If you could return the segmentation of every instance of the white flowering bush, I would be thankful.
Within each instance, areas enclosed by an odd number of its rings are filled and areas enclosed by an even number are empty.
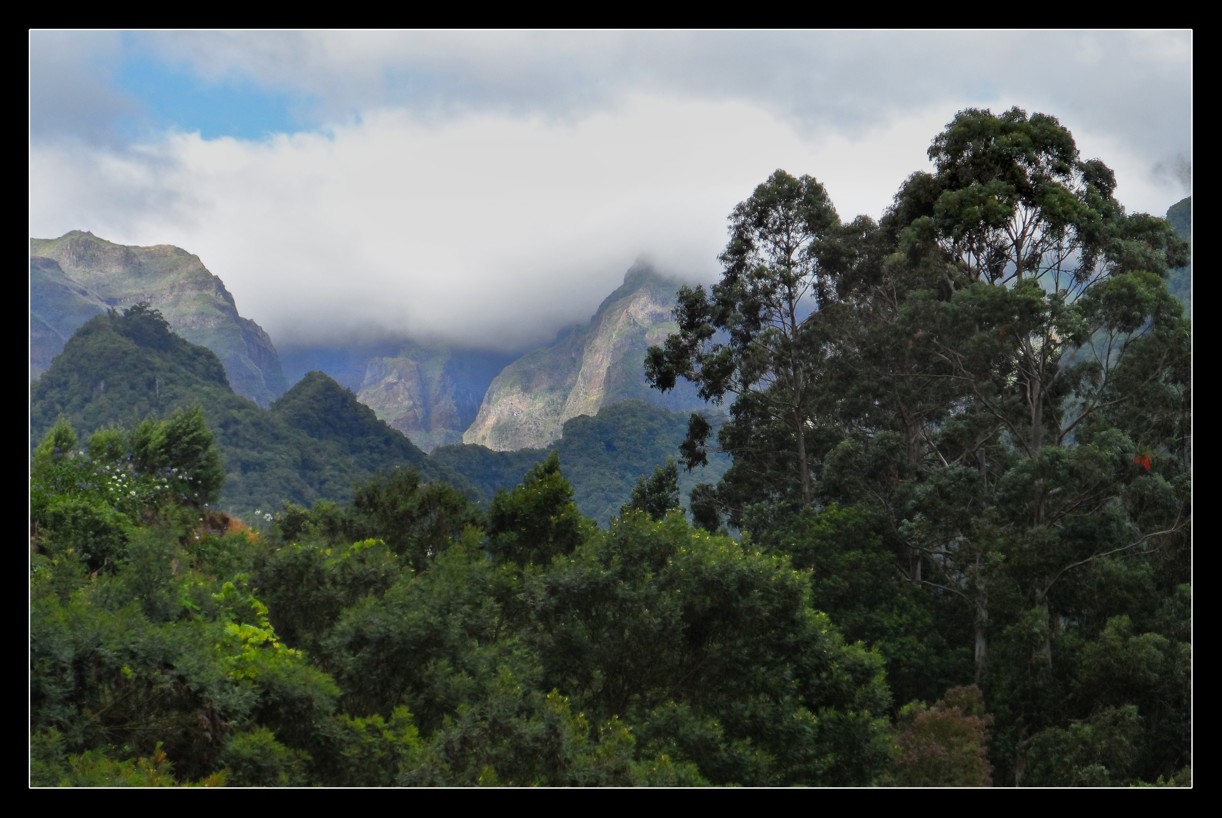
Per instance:
[[[58,421],[35,451],[31,471],[31,533],[37,544],[49,553],[73,554],[81,558],[91,571],[109,569],[124,550],[132,527],[179,507],[203,507],[217,495],[223,473],[209,433],[198,410],[185,410],[162,422],[144,421],[129,435],[111,428],[95,433],[86,447],[79,446],[75,433],[66,421]],[[184,462],[173,462],[176,455]]]

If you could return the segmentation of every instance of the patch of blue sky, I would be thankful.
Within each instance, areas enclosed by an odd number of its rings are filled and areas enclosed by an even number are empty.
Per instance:
[[[984,77],[975,77],[966,81],[963,88],[965,98],[976,104],[986,104],[994,103],[1000,98],[999,90],[996,84],[992,79]]]
[[[115,78],[121,89],[139,101],[142,116],[127,123],[129,128],[197,132],[205,139],[228,137],[247,140],[261,140],[273,134],[295,132],[307,126],[300,115],[309,102],[300,95],[269,90],[241,80],[229,78],[206,79],[182,66],[176,66],[150,56],[131,54],[123,62]],[[139,137],[134,132],[128,137]]]

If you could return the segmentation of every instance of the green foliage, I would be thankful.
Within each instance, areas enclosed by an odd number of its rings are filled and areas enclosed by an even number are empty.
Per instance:
[[[289,427],[308,436],[316,444],[337,444],[352,456],[374,458],[385,461],[388,454],[398,462],[428,472],[425,455],[407,439],[378,419],[372,410],[357,401],[354,394],[320,372],[311,372],[272,405],[272,415]]]
[[[760,532],[757,539],[767,552],[789,555],[796,568],[809,569],[814,604],[828,615],[849,641],[861,641],[877,649],[887,662],[887,679],[897,700],[930,699],[969,672],[971,656],[947,643],[944,633],[956,626],[955,610],[921,590],[918,585],[906,579],[903,550],[885,539],[885,527],[875,515],[860,507],[843,508],[834,504],[818,512],[809,511]]]
[[[60,445],[76,437],[66,421],[60,421],[39,446],[31,471],[31,505],[35,530],[49,526],[61,529],[60,536],[74,537],[72,525],[116,528],[125,519],[133,520],[168,516],[172,508],[203,506],[217,497],[223,476],[213,438],[198,407],[178,412],[163,421],[144,420],[129,435],[113,428],[98,431],[89,441],[89,455],[73,449],[60,450]],[[90,515],[94,523],[84,522]],[[58,450],[63,454],[48,454]],[[82,531],[81,536],[93,536]]]
[[[95,499],[69,498],[51,502],[40,514],[39,525],[42,530],[41,545],[50,554],[76,552],[90,571],[110,571],[125,554],[131,523],[128,517],[108,504]]]
[[[214,498],[222,476],[212,439],[198,410],[191,410],[157,423],[147,420],[129,435],[117,429],[102,430],[89,439],[89,455],[73,447],[61,448],[76,440],[72,427],[61,419],[38,447],[31,470],[31,519],[34,544],[50,554],[80,559],[87,570],[112,572],[125,556],[135,523],[155,519],[170,520],[201,504],[198,494]]]
[[[1183,305],[1185,314],[1192,317],[1192,270],[1191,259],[1186,263],[1172,270],[1168,278],[1168,291]],[[1166,215],[1168,221],[1176,231],[1177,235],[1189,244],[1188,250],[1191,255],[1192,231],[1192,197],[1187,197],[1169,208]]]
[[[680,289],[675,314],[679,329],[660,346],[650,347],[645,362],[646,377],[654,387],[667,392],[682,378],[696,385],[701,398],[719,403],[728,395],[733,396],[732,417],[719,436],[720,445],[741,463],[759,451],[772,472],[782,464],[800,488],[799,499],[809,505],[812,493],[807,427],[818,380],[818,356],[806,330],[808,313],[834,297],[835,284],[824,258],[825,246],[840,222],[823,186],[810,176],[796,178],[779,169],[730,215],[730,240],[720,258],[725,270],[721,280],[707,294],[703,286]],[[704,448],[703,436],[688,443],[694,453]],[[698,434],[710,431],[707,425],[692,429]]]
[[[206,520],[191,535],[176,526],[195,520],[193,504],[167,489],[164,475],[186,470],[170,464],[151,477],[130,462],[120,433],[108,432],[109,444],[90,447],[106,458],[124,452],[118,463],[97,463],[78,452],[39,468],[32,479],[65,489],[63,496],[46,489],[35,511],[40,552],[31,561],[31,731],[57,736],[55,753],[31,768],[39,776],[74,784],[224,782],[222,750],[234,732],[257,722],[299,753],[312,741],[312,725],[334,705],[334,683],[305,664],[303,655],[283,646],[268,620],[266,607],[245,589],[250,541],[243,535],[199,537]],[[144,425],[135,445],[157,441],[167,427],[180,431],[179,447],[146,447],[146,451],[192,460],[210,445],[199,415],[176,427],[177,419]]]
[[[71,425],[65,418],[59,417],[34,451],[34,463],[36,468],[48,468],[54,461],[63,459],[76,454],[77,440],[76,434]]]
[[[308,783],[307,769],[309,760],[308,754],[285,746],[265,727],[253,731],[234,734],[227,741],[219,760],[227,772],[226,782],[232,786],[301,786]]]
[[[368,539],[346,546],[333,546],[317,540],[287,543],[275,548],[261,549],[254,559],[252,583],[269,608],[269,619],[286,643],[326,660],[320,641],[335,624],[344,610],[369,595],[384,593],[403,570],[403,565],[381,540]]]
[[[267,411],[234,393],[228,386],[222,365],[213,353],[169,333],[155,311],[101,314],[81,327],[31,389],[31,440],[41,440],[60,417],[83,432],[121,428],[135,430],[134,450],[150,462],[179,458],[193,449],[202,458],[192,465],[196,472],[188,498],[198,492],[200,502],[216,502],[250,520],[254,509],[274,509],[286,502],[307,505],[322,499],[340,502],[350,499],[355,485],[397,466],[410,465],[431,478],[437,471],[412,443],[380,421],[348,392],[320,373],[311,374]],[[197,436],[204,430],[192,413],[201,411],[215,440],[224,474],[220,481]],[[180,443],[171,435],[154,440],[142,422],[177,417],[186,438]],[[98,444],[100,452],[115,442],[104,435]],[[112,455],[97,454],[110,462]]]
[[[520,675],[530,675],[530,657],[523,654],[499,602],[515,582],[489,561],[477,537],[468,535],[437,556],[427,572],[400,574],[384,593],[364,596],[344,609],[334,627],[328,631],[319,652],[342,688],[345,713],[390,715],[397,706],[409,707],[423,735],[433,733],[461,702],[478,700],[495,677],[496,668],[507,663]]]
[[[1124,785],[1129,782],[1129,773],[1137,760],[1142,728],[1136,706],[1103,709],[1084,722],[1073,723],[1067,728],[1048,728],[1034,735],[1025,746],[1020,771],[1021,783],[1028,786],[1065,786],[1088,787]]]
[[[712,783],[767,784],[864,784],[873,781],[890,753],[881,715],[890,702],[878,656],[858,645],[845,645],[826,617],[812,609],[807,576],[792,570],[784,558],[767,556],[728,539],[693,531],[677,513],[656,524],[640,513],[630,513],[528,584],[527,593],[539,622],[539,648],[547,683],[568,694],[596,719],[618,717],[649,741],[641,748],[647,755],[693,764]],[[666,739],[673,731],[649,727],[672,717],[716,738],[715,745]],[[677,712],[670,703],[688,708]]]
[[[194,388],[197,395],[221,394],[229,390],[222,365],[211,351],[195,346],[169,333],[159,313],[133,308],[122,315],[114,313],[96,316],[78,330],[32,389],[31,424],[35,435],[41,435],[55,417],[63,416],[79,429],[98,429],[114,423],[129,427],[148,415],[163,414],[175,406],[184,404]]]
[[[721,533],[721,517],[716,487],[708,483],[702,483],[697,485],[692,489],[690,497],[690,505],[693,525],[710,533]]]
[[[554,449],[573,488],[573,499],[581,513],[605,526],[630,499],[633,487],[640,479],[649,477],[648,464],[663,462],[683,440],[687,421],[684,415],[638,402],[628,401],[602,407],[595,416],[578,416],[566,422],[560,439]],[[544,450],[528,449],[511,452],[495,452],[480,446],[445,446],[434,451],[431,460],[439,467],[460,475],[481,504],[487,508],[498,490],[509,490],[520,481],[523,474],[549,454]],[[700,480],[717,480],[728,465],[728,458],[714,454],[705,466],[692,471],[681,470],[678,477],[680,493],[686,495]]]
[[[170,329],[169,324],[161,313],[146,302],[141,302],[123,311],[120,333],[140,346],[152,349],[161,350],[169,349],[174,343],[174,335]]]
[[[128,455],[130,438],[122,429],[113,426],[97,430],[88,440],[88,454],[94,460],[106,463],[114,463],[125,459]]]
[[[147,306],[90,321],[32,391],[30,677],[31,782],[39,786],[215,784],[368,786],[421,785],[1077,786],[1190,784],[1192,719],[1191,328],[1163,280],[1188,254],[1162,220],[1123,213],[1107,166],[1079,158],[1071,136],[1052,116],[962,111],[932,143],[934,173],[911,176],[882,220],[839,225],[821,186],[778,171],[733,212],[721,283],[681,293],[675,332],[649,354],[648,377],[660,388],[686,377],[713,400],[733,397],[726,417],[697,416],[682,447],[684,418],[628,404],[570,421],[556,452],[501,453],[455,446],[431,464],[327,377],[312,373],[268,413],[231,395],[215,357],[183,344]],[[708,460],[713,436],[735,462],[690,493],[694,529],[676,508],[685,478],[673,463],[643,474],[676,447],[689,464]],[[241,497],[268,523],[258,534],[203,504]],[[435,477],[453,468],[489,507],[486,516]],[[578,511],[597,507],[602,531]],[[741,538],[714,535],[725,520]]]
[[[666,465],[657,468],[652,476],[641,478],[633,488],[631,501],[621,509],[621,515],[632,509],[644,512],[652,519],[656,521],[663,519],[670,510],[679,508],[678,470],[673,459],[668,459]]]
[[[203,410],[198,405],[177,411],[164,421],[155,424],[146,420],[136,427],[131,436],[131,459],[136,470],[145,473],[160,473],[168,482],[172,482],[183,502],[196,507],[208,505],[218,500],[224,481],[224,474],[219,453],[216,449],[213,436],[206,423]]]
[[[593,735],[584,716],[574,712],[568,699],[554,691],[544,695],[530,689],[523,693],[522,681],[507,670],[501,670],[490,696],[473,705],[462,705],[431,738],[429,759],[419,767],[404,774],[400,780],[404,785],[437,784],[468,786],[625,786],[637,783],[638,766],[633,759],[634,740],[628,730],[613,720]]]
[[[62,736],[54,729],[35,734],[31,738],[31,764],[30,785],[34,787],[143,787],[198,786],[221,786],[228,782],[224,773],[212,774],[196,784],[178,781],[173,774],[173,768],[162,748],[158,745],[150,756],[121,760],[110,758],[102,750],[91,750],[83,754],[69,755],[64,752]]]
[[[715,490],[702,492],[701,509],[710,529],[717,509],[768,550],[812,568],[815,600],[850,637],[867,640],[888,659],[889,680],[905,699],[932,700],[940,690],[975,681],[987,696],[995,719],[991,746],[994,777],[1015,784],[1030,741],[1059,742],[1098,714],[1137,707],[1132,757],[1116,762],[1075,758],[1041,771],[1043,783],[1102,780],[1099,763],[1112,781],[1166,781],[1184,767],[1189,725],[1181,658],[1189,649],[1181,613],[1161,621],[1154,610],[1182,610],[1177,588],[1191,579],[1191,328],[1165,285],[1169,272],[1188,263],[1187,246],[1166,221],[1126,212],[1114,198],[1115,176],[1101,161],[1081,159],[1071,134],[1051,115],[970,110],[958,113],[929,148],[934,171],[912,175],[878,225],[864,219],[823,233],[808,286],[824,285],[819,299],[792,325],[759,305],[786,306],[790,289],[752,302],[749,273],[730,264],[713,295],[686,290],[675,313],[680,328],[645,364],[655,387],[666,388],[676,377],[696,377],[712,400],[733,394],[730,418],[716,436],[735,461]],[[1159,705],[1141,684],[1082,679],[1102,670],[1116,654],[1162,675]],[[705,456],[713,427],[696,422],[681,452],[692,463]],[[789,338],[790,358],[769,357],[763,338]],[[1141,617],[1133,637],[1115,639],[1117,616]],[[753,270],[775,285],[785,284],[785,275],[762,260]],[[776,220],[765,230],[783,238],[798,221]],[[723,262],[736,259],[737,222]],[[812,387],[807,400],[796,401],[798,383]]]
[[[572,488],[560,471],[558,455],[553,452],[547,459],[533,468],[523,479],[521,485],[509,492],[499,492],[493,502],[488,517],[489,547],[495,559],[525,565],[530,564],[545,565],[555,557],[570,553],[583,538],[583,530],[587,525],[572,501]]]
[[[341,713],[330,725],[323,728],[325,749],[316,754],[315,763],[322,782],[328,786],[396,786],[404,777],[424,764],[424,749],[410,711],[405,707],[397,707],[386,720],[378,714],[367,717],[350,717]]]
[[[353,517],[348,531],[353,538],[380,536],[395,554],[403,558],[414,570],[421,571],[427,568],[431,560],[467,527],[478,525],[481,516],[463,495],[445,483],[423,483],[418,472],[400,469],[384,476],[377,477],[357,489],[352,505]]]

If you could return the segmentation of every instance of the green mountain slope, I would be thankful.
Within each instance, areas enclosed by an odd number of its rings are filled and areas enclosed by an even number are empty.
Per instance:
[[[579,416],[564,423],[561,437],[551,448],[498,451],[470,444],[437,448],[430,457],[433,463],[465,478],[481,502],[488,503],[498,490],[510,489],[521,481],[525,473],[554,449],[559,455],[562,471],[573,487],[574,500],[582,514],[604,525],[629,501],[636,482],[675,455],[686,434],[688,416],[638,401],[627,401],[603,407],[593,416]],[[700,482],[716,483],[729,465],[727,457],[712,454],[709,465],[691,472],[679,469],[680,492],[685,508],[691,488]]]
[[[106,311],[107,307],[105,300],[85,287],[70,279],[55,260],[38,256],[30,258],[30,375],[31,381],[46,371],[55,355],[61,351],[73,332],[91,318]]]
[[[39,441],[59,416],[68,419],[82,437],[110,425],[130,428],[146,417],[164,417],[183,406],[200,405],[215,436],[225,464],[226,482],[219,502],[225,509],[247,518],[256,509],[276,510],[284,501],[308,506],[319,500],[345,501],[352,496],[354,486],[377,473],[406,465],[418,469],[427,477],[437,476],[424,453],[381,421],[350,392],[320,373],[309,375],[267,410],[232,391],[217,355],[172,333],[159,313],[137,307],[124,314],[114,312],[94,317],[72,336],[45,374],[33,384],[31,402],[31,443]]]
[[[233,390],[265,406],[286,388],[278,356],[269,336],[255,323],[239,315],[233,298],[221,280],[206,269],[198,257],[173,246],[131,247],[114,244],[86,232],[73,231],[57,239],[32,239],[30,244],[31,270],[31,378],[42,373],[70,335],[85,321],[109,307],[124,308],[146,302],[162,313],[174,331],[189,341],[210,348],[222,362]]]

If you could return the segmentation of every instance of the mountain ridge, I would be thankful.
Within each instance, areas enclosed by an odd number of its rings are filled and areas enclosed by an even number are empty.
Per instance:
[[[238,314],[234,298],[220,278],[209,271],[195,254],[169,244],[140,247],[114,244],[87,231],[73,230],[56,239],[30,239],[31,318],[31,380],[45,371],[71,334],[93,315],[146,303],[160,311],[175,332],[187,340],[208,347],[220,357],[234,390],[266,407],[287,388],[276,350],[269,335],[255,322]]]
[[[68,420],[82,439],[107,426],[131,428],[145,419],[166,417],[176,410],[199,405],[222,453],[226,475],[220,500],[226,509],[247,516],[255,509],[276,509],[286,502],[308,506],[322,499],[340,503],[351,497],[356,484],[395,467],[413,467],[427,479],[451,476],[431,464],[425,454],[400,433],[383,423],[348,390],[322,373],[311,373],[267,409],[232,391],[219,358],[210,350],[174,334],[156,310],[140,306],[122,312],[113,311],[94,317],[79,328],[31,390],[31,444],[41,439],[59,417]]]
[[[664,395],[650,388],[643,373],[645,351],[675,329],[672,315],[680,282],[657,272],[651,265],[639,261],[626,272],[624,282],[601,303],[588,323],[570,326],[559,332],[554,343],[527,353],[505,367],[490,384],[475,420],[463,435],[463,442],[499,451],[546,447],[559,439],[565,422],[581,415],[594,415],[604,406],[633,399],[678,412],[704,406],[692,389],[682,387]]]

